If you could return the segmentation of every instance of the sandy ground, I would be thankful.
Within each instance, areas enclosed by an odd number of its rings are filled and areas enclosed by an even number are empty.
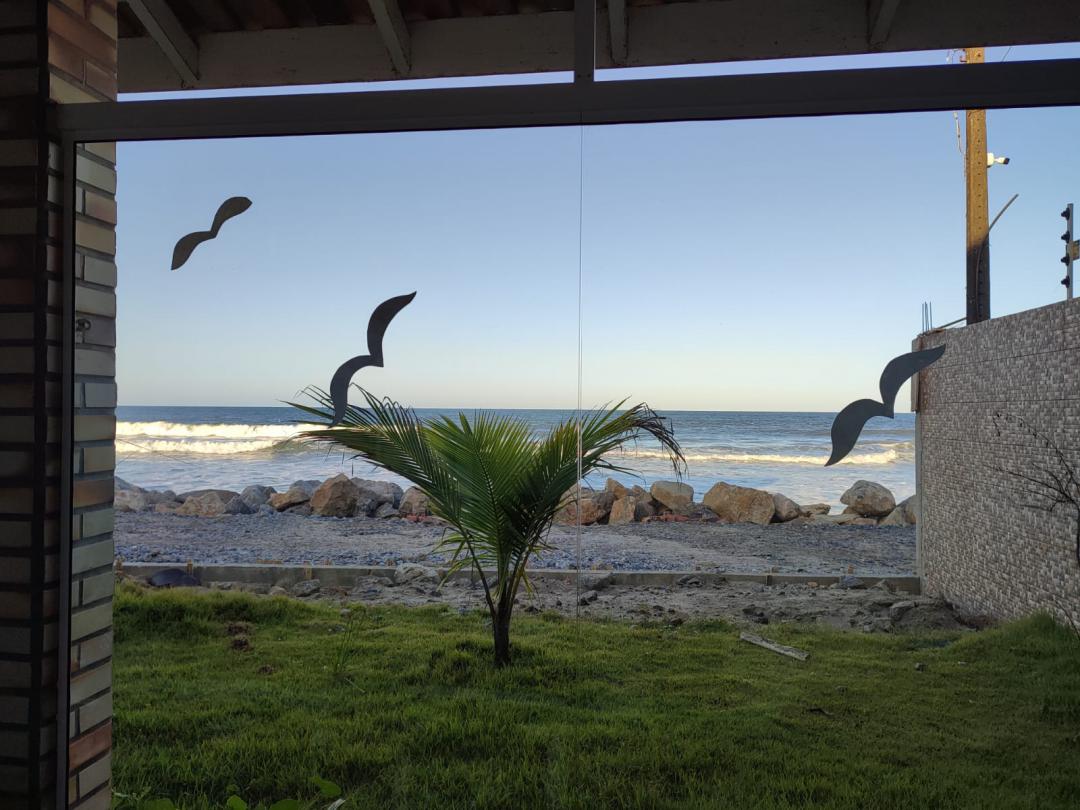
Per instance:
[[[815,585],[765,585],[739,581],[704,582],[692,572],[854,574],[864,577],[913,574],[915,559],[915,528],[780,524],[767,526],[659,523],[584,527],[581,537],[582,569],[593,569],[579,578],[538,580],[535,593],[519,595],[519,612],[557,611],[564,614],[626,621],[679,624],[686,620],[722,618],[750,628],[785,622],[814,623],[866,632],[889,632],[928,628],[955,629],[963,626],[945,604],[891,589],[883,583],[863,590]],[[446,558],[431,551],[444,529],[397,519],[333,519],[284,514],[203,518],[141,513],[118,514],[115,535],[117,554],[127,562],[228,564],[264,562],[394,566],[412,563],[433,567]],[[484,608],[482,590],[465,579],[440,583],[433,570],[407,582],[390,577],[361,577],[351,589],[324,587],[316,581],[290,586],[286,582],[245,585],[227,582],[205,582],[204,587],[284,594],[308,600],[415,606],[444,604],[463,612]],[[671,587],[622,586],[606,581],[604,570],[661,570],[690,572]],[[541,559],[538,567],[576,569],[576,531],[557,527],[549,540],[556,548]]]
[[[815,584],[766,586],[758,583],[733,581],[705,582],[689,573],[670,586],[637,587],[608,583],[603,573],[584,573],[579,580],[571,574],[563,581],[546,578],[536,582],[532,593],[522,590],[516,602],[518,614],[555,612],[568,616],[674,626],[693,620],[723,619],[759,634],[768,635],[768,626],[792,622],[865,632],[890,632],[969,629],[944,603],[897,590],[882,581],[867,588],[853,589]],[[204,582],[202,590],[237,590],[334,604],[355,609],[355,604],[417,607],[444,605],[463,613],[486,610],[482,588],[466,579],[441,582],[433,569],[405,583],[395,583],[395,577],[377,576],[360,577],[352,588],[323,587],[317,579],[302,581],[289,586],[283,581],[275,585],[267,583]]]
[[[581,535],[581,568],[605,570],[661,570],[754,573],[770,572],[789,573],[880,575],[911,575],[915,568],[915,527],[888,527],[774,524],[769,526],[655,522],[646,524],[583,527]],[[228,516],[205,518],[149,513],[117,513],[115,533],[116,554],[128,562],[258,563],[265,562],[392,566],[402,562],[437,564],[446,557],[431,553],[444,529],[397,519],[351,518],[320,518],[288,514]],[[541,557],[536,567],[575,569],[577,539],[575,530],[556,526],[549,539],[555,550]]]

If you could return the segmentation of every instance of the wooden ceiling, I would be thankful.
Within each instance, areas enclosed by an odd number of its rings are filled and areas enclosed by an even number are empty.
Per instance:
[[[568,71],[573,67],[573,0],[121,0],[119,7],[119,82],[121,92],[313,84]],[[1080,41],[1080,2],[1074,0],[712,0],[598,0],[596,62],[599,69],[959,48],[967,46],[1021,45]]]

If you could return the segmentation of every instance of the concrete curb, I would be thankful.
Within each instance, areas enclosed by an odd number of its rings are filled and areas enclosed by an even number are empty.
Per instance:
[[[307,566],[272,564],[248,564],[208,565],[194,564],[190,571],[203,582],[234,582],[271,585],[282,583],[287,586],[308,579],[318,579],[323,586],[352,588],[360,577],[394,577],[394,567],[378,566]],[[714,584],[722,582],[745,582],[769,585],[790,585],[816,582],[823,587],[838,582],[841,574],[723,573],[688,571],[602,571],[589,569],[581,571],[582,576],[597,577],[611,575],[613,585],[640,587],[671,587],[683,577],[694,576],[704,584]],[[868,587],[883,580],[894,588],[916,595],[921,594],[921,582],[917,576],[870,575],[857,577]],[[186,568],[184,564],[166,563],[124,562],[122,571],[131,576],[148,577],[161,570],[169,568]],[[555,581],[574,582],[577,572],[572,569],[532,569],[528,574],[533,581]],[[450,579],[471,581],[476,578],[474,572],[462,570],[451,575]],[[433,566],[444,577],[447,569]]]

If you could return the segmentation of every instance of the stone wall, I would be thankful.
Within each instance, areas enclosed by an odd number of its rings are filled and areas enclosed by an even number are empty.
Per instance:
[[[1009,472],[1046,477],[1039,468],[1057,473],[1064,469],[1053,451],[1033,430],[1061,449],[1066,462],[1080,474],[1080,299],[919,337],[914,347],[948,346],[943,357],[922,375],[915,396],[918,403],[917,452],[921,509],[918,527],[919,569],[927,592],[942,596],[966,612],[1010,619],[1046,609],[1062,618],[1066,610],[1080,621],[1080,564],[1076,558],[1075,514],[1061,507],[1053,515],[1027,505],[1046,501],[1025,491],[1034,487]]]
[[[116,0],[0,0],[0,807],[55,807],[59,797],[78,808],[106,808],[110,805],[111,693],[111,512],[115,391],[113,365],[115,179],[113,146],[101,144],[80,149],[77,164],[77,244],[75,308],[89,327],[79,334],[74,363],[76,378],[72,501],[74,509],[71,549],[63,544],[61,428],[63,422],[62,349],[75,331],[63,316],[66,272],[62,264],[62,159],[55,134],[47,129],[50,103],[88,103],[116,98]],[[68,756],[57,758],[58,714],[68,705]],[[61,611],[70,593],[70,615]],[[69,552],[72,581],[65,579]],[[71,647],[59,648],[66,636]]]

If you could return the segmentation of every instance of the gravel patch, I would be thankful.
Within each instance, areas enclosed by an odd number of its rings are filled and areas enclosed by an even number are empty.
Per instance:
[[[850,526],[811,524],[738,525],[653,522],[620,526],[590,526],[581,528],[581,567],[606,570],[666,570],[747,573],[853,573],[861,575],[911,575],[915,569],[915,527]],[[443,563],[447,557],[431,551],[445,532],[442,527],[415,523],[403,519],[329,518],[275,513],[204,518],[153,513],[117,513],[114,537],[117,555],[128,562],[193,562],[208,564],[275,562],[288,564],[379,565],[392,566],[402,562]],[[572,528],[554,527],[549,540],[555,548],[537,561],[537,567],[571,569],[576,567],[577,532]]]

